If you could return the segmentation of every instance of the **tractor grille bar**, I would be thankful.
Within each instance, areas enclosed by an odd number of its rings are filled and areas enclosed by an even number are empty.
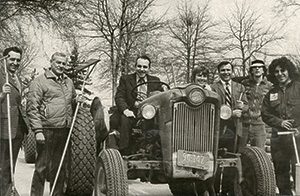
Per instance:
[[[197,152],[213,152],[214,126],[215,112],[215,108],[214,104],[209,103],[205,103],[197,107],[192,107],[184,102],[178,102],[173,104],[173,121],[172,138],[173,152],[177,152],[178,149],[183,150]]]

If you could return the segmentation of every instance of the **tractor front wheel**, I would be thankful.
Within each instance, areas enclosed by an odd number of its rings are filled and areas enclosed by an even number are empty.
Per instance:
[[[127,173],[123,164],[123,160],[118,150],[114,149],[105,149],[100,152],[100,153],[97,159],[96,177],[95,190],[95,196],[127,196],[128,194]]]

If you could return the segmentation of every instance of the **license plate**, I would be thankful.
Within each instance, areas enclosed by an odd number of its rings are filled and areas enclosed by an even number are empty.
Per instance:
[[[207,169],[209,168],[209,164],[211,164],[210,159],[209,153],[202,153],[186,151],[182,150],[178,150],[177,153],[177,165],[179,166],[192,168],[203,169]]]

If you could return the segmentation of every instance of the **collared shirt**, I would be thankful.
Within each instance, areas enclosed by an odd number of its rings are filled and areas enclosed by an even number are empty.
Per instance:
[[[141,92],[146,91],[143,93],[147,93],[147,84],[146,84],[139,86],[137,90],[139,91],[143,91]],[[146,82],[147,82],[147,76],[143,77],[139,77],[138,74],[136,78],[137,80],[136,79],[137,86],[139,84],[141,79],[144,80],[143,83]]]
[[[248,101],[249,108],[247,112],[245,114],[243,120],[244,123],[249,124],[264,124],[261,118],[261,109],[264,96],[268,93],[272,86],[272,84],[264,78],[260,83],[256,83],[252,78],[248,78],[244,80],[243,79],[242,83],[245,87],[246,91],[245,91]]]
[[[233,80],[230,80],[226,82],[222,80],[220,80],[225,90],[228,84],[230,93],[232,93],[231,85],[231,81]]]
[[[49,71],[55,79],[57,82],[62,82],[66,79],[66,75],[63,73],[60,77],[55,74],[50,68]]]

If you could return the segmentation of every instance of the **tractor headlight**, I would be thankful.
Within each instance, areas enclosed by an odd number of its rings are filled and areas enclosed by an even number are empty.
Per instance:
[[[147,104],[143,106],[141,110],[141,111],[143,118],[147,119],[147,120],[151,119],[155,116],[156,112],[156,109],[153,105]]]
[[[202,89],[198,88],[195,88],[191,90],[188,94],[188,98],[191,104],[195,105],[199,105],[203,103],[205,100],[205,95]]]
[[[227,119],[231,118],[232,114],[232,110],[231,110],[230,106],[226,105],[222,105],[220,111],[220,118],[224,120],[229,120]]]

